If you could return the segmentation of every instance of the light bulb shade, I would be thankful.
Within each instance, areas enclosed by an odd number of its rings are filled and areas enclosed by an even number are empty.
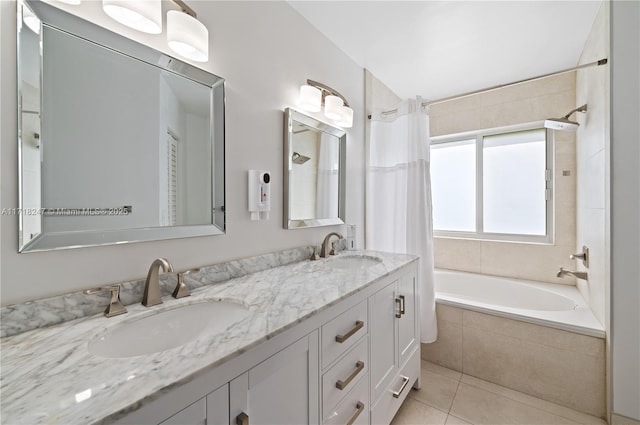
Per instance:
[[[170,48],[178,54],[191,60],[198,62],[208,62],[208,46],[209,36],[207,27],[195,18],[187,14],[180,11],[172,10],[167,13],[167,40]]]
[[[337,96],[330,95],[325,97],[325,108],[324,115],[328,118],[333,120],[337,120],[341,119],[342,115],[342,110],[344,103],[342,99]]]
[[[158,34],[162,32],[162,9],[160,0],[103,0],[103,9],[107,15],[124,25],[142,32],[153,34]]]
[[[311,112],[319,112],[321,109],[322,98],[322,94],[321,90],[313,86],[307,85],[302,85],[300,88],[299,106],[304,109]]]
[[[337,122],[338,125],[344,128],[351,128],[353,125],[353,119],[354,113],[353,109],[347,106],[343,106],[342,109],[342,116]]]
[[[23,17],[23,21],[26,26],[33,32],[38,35],[40,34],[41,22],[26,6],[22,8]]]

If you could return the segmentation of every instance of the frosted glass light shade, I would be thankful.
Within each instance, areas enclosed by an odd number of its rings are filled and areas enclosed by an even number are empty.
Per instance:
[[[324,115],[328,118],[333,120],[337,120],[341,119],[342,115],[342,110],[344,103],[342,99],[337,96],[330,95],[325,97],[325,108]]]
[[[353,109],[347,106],[343,106],[342,109],[342,116],[337,122],[338,125],[344,128],[351,128],[353,125],[353,117],[354,113]]]
[[[40,32],[41,22],[26,6],[22,8],[23,17],[23,21],[26,26],[32,31],[39,36]]]
[[[302,85],[300,88],[300,94],[299,103],[300,107],[308,111],[313,112],[319,112],[321,109],[322,98],[322,94],[321,90],[313,86],[307,85]]]
[[[162,9],[160,0],[103,0],[103,9],[107,15],[124,25],[142,32],[153,34],[158,34],[162,32]]]
[[[180,11],[172,10],[167,13],[167,39],[169,47],[178,54],[191,60],[198,62],[208,62],[208,44],[209,36],[207,28],[199,21],[195,18],[187,14]]]

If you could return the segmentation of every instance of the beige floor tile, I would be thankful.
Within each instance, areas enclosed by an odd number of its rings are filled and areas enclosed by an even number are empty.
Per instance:
[[[408,397],[405,401],[392,421],[390,425],[444,425],[448,415],[446,413]]]
[[[460,384],[451,408],[450,414],[477,425],[547,425],[576,424],[573,421],[516,401],[495,393],[463,383]]]
[[[568,419],[584,425],[607,425],[607,423],[602,419],[547,401],[480,379],[464,374],[461,379],[461,382],[508,398],[510,399],[545,411]]]
[[[422,387],[420,390],[412,389],[409,397],[445,412],[449,411],[458,387],[458,380],[451,379],[429,371],[422,367],[421,373]]]
[[[452,415],[448,415],[445,425],[472,425],[471,423],[459,418]]]
[[[462,377],[462,373],[442,366],[436,364],[422,359],[422,363],[421,365],[422,369],[442,376],[453,380],[460,381],[461,377]]]

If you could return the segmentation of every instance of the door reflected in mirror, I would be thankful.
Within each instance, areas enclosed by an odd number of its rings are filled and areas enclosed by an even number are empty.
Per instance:
[[[292,109],[288,107],[285,111],[285,218],[284,227],[290,229],[295,228],[342,224],[344,223],[344,170],[346,134],[343,130]]]

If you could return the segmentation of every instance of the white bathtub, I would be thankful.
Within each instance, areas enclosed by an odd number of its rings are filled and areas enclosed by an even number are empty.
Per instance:
[[[592,313],[579,291],[573,286],[543,283],[439,269],[435,273],[435,281],[436,301],[439,303],[499,316],[574,332],[586,335],[603,338],[605,334],[604,328]]]

